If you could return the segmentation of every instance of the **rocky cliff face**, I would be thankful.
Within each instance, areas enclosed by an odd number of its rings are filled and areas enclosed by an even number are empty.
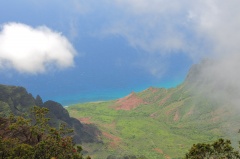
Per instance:
[[[35,99],[31,94],[27,92],[25,88],[21,87],[14,86],[0,85],[0,115],[4,116],[10,114],[8,113],[12,113],[16,115],[20,115],[23,113],[29,113],[31,108],[36,105],[42,107],[48,108],[49,110],[47,117],[50,118],[50,125],[55,127],[59,127],[60,123],[62,123],[66,124],[68,128],[74,129],[73,137],[76,143],[87,142],[100,142],[95,134],[96,131],[98,131],[96,127],[95,130],[92,130],[86,129],[84,125],[78,120],[74,118],[70,117],[68,112],[61,104],[54,101],[50,101],[42,102],[42,98],[38,95]]]

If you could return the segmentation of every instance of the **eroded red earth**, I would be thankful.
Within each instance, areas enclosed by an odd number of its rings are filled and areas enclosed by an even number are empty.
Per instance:
[[[109,146],[113,148],[117,148],[121,141],[122,140],[118,137],[113,135],[106,132],[102,132],[102,135],[108,139],[110,140]]]
[[[131,93],[131,94],[125,97],[118,100],[117,100],[115,109],[118,110],[131,110],[141,105],[142,104],[146,104],[148,103],[144,102],[144,100],[139,97],[134,93]]]
[[[92,122],[91,123],[91,118],[90,117],[87,117],[83,118],[78,118],[78,120],[82,123],[87,124],[91,124]]]

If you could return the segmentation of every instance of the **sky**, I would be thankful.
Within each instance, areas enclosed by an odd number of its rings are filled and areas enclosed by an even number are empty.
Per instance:
[[[0,83],[3,84],[23,86],[35,96],[39,94],[44,100],[55,100],[65,105],[89,101],[108,100],[122,97],[133,91],[141,91],[151,86],[158,87],[173,87],[183,82],[191,66],[203,59],[209,58],[217,61],[210,68],[206,66],[206,72],[202,74],[203,81],[206,77],[213,80],[214,86],[216,81],[221,85],[222,83],[238,85],[239,74],[236,68],[240,67],[239,61],[240,39],[240,16],[239,11],[240,1],[236,0],[227,1],[223,0],[197,0],[193,1],[187,0],[72,0],[65,1],[61,0],[42,1],[32,0],[10,0],[6,1],[0,0]]]

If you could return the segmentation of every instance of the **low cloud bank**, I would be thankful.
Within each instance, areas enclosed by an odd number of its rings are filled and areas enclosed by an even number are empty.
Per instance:
[[[43,73],[51,69],[62,69],[74,66],[74,59],[76,52],[74,48],[71,44],[66,37],[65,37],[60,33],[54,31],[45,26],[41,26],[34,28],[25,24],[19,23],[6,23],[1,26],[0,31],[0,69],[14,69],[19,72],[22,73],[34,74]]]
[[[200,91],[204,92],[213,99],[220,100],[232,104],[240,106],[240,75],[239,71],[240,65],[240,34],[239,30],[240,26],[240,12],[239,8],[240,2],[239,0],[226,1],[222,0],[194,0],[196,1],[186,0],[181,1],[177,0],[115,0],[114,3],[122,13],[122,17],[108,29],[107,33],[120,35],[126,38],[132,46],[145,50],[153,60],[160,56],[162,61],[169,56],[180,53],[184,54],[196,62],[203,58],[208,58],[210,62],[201,62],[201,71],[196,75],[196,79],[202,87]],[[144,66],[150,71],[154,68],[168,68],[163,66],[161,61],[157,62],[151,62],[152,65],[148,65],[143,62]],[[153,70],[152,74],[155,75],[156,73]],[[163,64],[167,65],[167,61]]]
[[[240,36],[239,30],[240,26],[240,13],[239,9],[240,1],[238,0],[227,1],[221,0],[197,0],[193,1],[189,0],[119,0],[114,0],[112,3],[121,14],[118,14],[118,20],[112,22],[112,24],[107,27],[105,31],[106,34],[115,34],[125,37],[131,46],[145,50],[152,59],[161,56],[162,62],[164,59],[167,66],[166,56],[174,56],[174,54],[184,54],[194,62],[198,62],[202,58],[221,58],[221,62],[228,60],[235,62],[237,61],[232,58],[240,57],[240,44],[239,46]],[[162,65],[161,61],[150,66],[144,64],[142,65],[151,71],[153,67],[156,68],[163,67],[168,68]],[[232,71],[230,67],[228,71],[226,66],[225,68],[226,72]],[[219,70],[220,75],[226,73]]]
[[[238,42],[240,39],[240,35],[238,31],[240,27],[240,12],[238,6],[240,5],[240,1],[236,0],[229,1],[219,0],[194,0],[196,1],[186,0],[181,1],[175,0],[114,0],[113,3],[119,10],[122,16],[110,25],[106,32],[114,34],[118,34],[123,36],[128,40],[130,44],[136,47],[139,47],[149,52],[154,52],[159,54],[163,54],[175,53],[181,51],[193,58],[197,58],[210,55],[208,54],[228,54],[240,50],[240,46]]]
[[[240,65],[239,60],[240,62],[240,56],[237,54],[231,54],[231,55],[223,57],[216,59],[210,59],[204,60],[197,64],[192,67],[186,81],[194,88],[192,93],[201,94],[206,97],[216,102],[221,106],[233,106],[240,107],[240,76],[239,71]]]

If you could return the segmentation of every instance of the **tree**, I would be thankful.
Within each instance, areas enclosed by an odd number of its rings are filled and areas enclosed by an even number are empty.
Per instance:
[[[59,129],[54,128],[50,127],[48,123],[49,119],[44,117],[49,109],[37,107],[33,107],[31,115],[31,118],[27,118],[24,116],[17,116],[11,115],[8,117],[0,117],[0,158],[3,159],[11,158],[20,159],[30,159],[28,158],[37,159],[84,159],[81,153],[82,149],[80,146],[75,146],[71,137],[66,134],[70,133],[73,130],[66,129],[65,125],[61,124]],[[90,159],[89,155],[86,159]]]
[[[187,154],[185,156],[186,159],[205,159],[203,158],[212,159],[239,159],[240,157],[239,152],[234,150],[234,149],[231,145],[231,141],[229,140],[220,139],[211,144],[207,144],[203,143],[194,144]]]

